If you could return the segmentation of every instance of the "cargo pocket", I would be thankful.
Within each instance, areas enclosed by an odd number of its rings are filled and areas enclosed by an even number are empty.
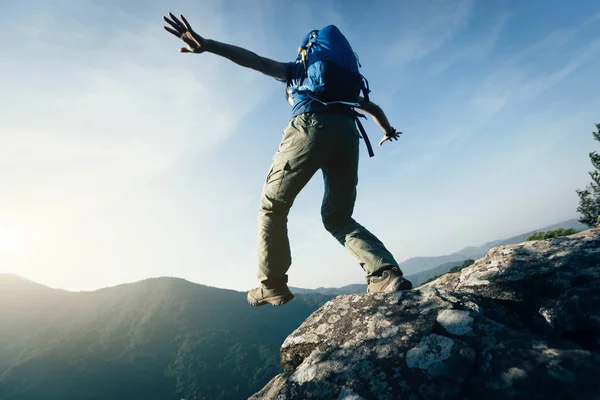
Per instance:
[[[290,165],[288,160],[282,160],[278,162],[274,162],[267,176],[265,184],[265,191],[271,194],[279,195],[282,189],[284,180],[286,177],[287,173],[291,170]]]

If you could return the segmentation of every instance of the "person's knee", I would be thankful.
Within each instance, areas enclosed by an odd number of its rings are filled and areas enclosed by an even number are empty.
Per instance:
[[[274,196],[268,193],[262,193],[261,199],[260,210],[261,214],[267,215],[288,216],[291,205],[290,203],[277,196]]]
[[[326,230],[334,236],[343,229],[346,224],[350,221],[350,217],[348,217],[338,214],[322,213],[322,222]]]

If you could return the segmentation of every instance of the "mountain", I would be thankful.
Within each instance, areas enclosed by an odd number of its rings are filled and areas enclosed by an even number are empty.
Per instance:
[[[506,239],[497,240],[486,243],[480,246],[465,248],[457,252],[467,258],[476,259],[482,257],[490,249],[497,246],[514,244],[523,242],[528,237],[537,232],[544,231],[548,231],[561,228],[566,229],[575,229],[581,231],[589,229],[587,226],[579,222],[575,219],[571,219],[536,230],[525,233]]]
[[[523,242],[526,238],[539,231],[547,231],[562,228],[570,228],[582,231],[589,228],[585,225],[580,223],[575,219],[571,219],[536,230],[521,234],[510,238],[491,241],[479,246],[474,246],[466,247],[456,252],[449,255],[429,257],[417,257],[411,258],[399,264],[406,278],[410,280],[415,287],[418,286],[432,278],[448,272],[452,268],[460,265],[465,261],[469,259],[478,259],[482,257],[492,248],[497,246],[515,244]],[[318,293],[331,295],[335,296],[344,294],[361,293],[366,291],[366,284],[353,284],[338,288],[326,288],[308,289],[292,288],[293,293]]]
[[[205,286],[174,278],[159,278],[88,292],[73,293],[49,288],[12,275],[0,275],[0,400],[67,399],[234,399],[247,398],[280,371],[278,350],[286,336],[317,308],[332,297],[316,293],[300,294],[283,309],[274,307],[251,308],[246,304],[245,293]]]
[[[50,321],[52,313],[57,312],[70,293],[53,289],[27,280],[18,276],[9,274],[0,274],[0,321],[3,321],[0,325],[0,371],[10,366],[11,361],[19,352],[23,336],[36,330],[40,325],[44,325]]]
[[[414,274],[406,276],[406,278],[412,282],[414,287],[420,286],[420,285],[434,277],[444,274],[450,271],[454,267],[461,265],[465,260],[461,262],[448,262],[431,269]]]
[[[539,229],[521,234],[510,238],[497,240],[485,243],[483,245],[467,247],[449,255],[430,257],[418,257],[410,258],[399,264],[405,275],[411,275],[441,266],[443,264],[455,263],[459,264],[468,259],[477,259],[484,256],[491,248],[501,245],[515,244],[522,242],[529,236],[540,231],[546,231],[561,228],[572,228],[580,231],[590,229],[585,225],[580,223],[575,219],[572,219]]]
[[[467,247],[453,254],[460,256],[458,261],[447,262],[430,269],[406,276],[412,282],[414,286],[418,286],[432,278],[448,272],[452,268],[461,264],[468,259],[478,259],[482,257],[493,247],[516,244],[523,242],[530,236],[537,232],[543,232],[561,228],[568,229],[575,229],[581,231],[589,229],[586,225],[579,223],[577,220],[573,219],[556,224],[508,238],[489,242],[477,247]]]
[[[365,292],[367,288],[367,284],[353,284],[345,286],[338,288],[328,288],[322,287],[315,289],[306,289],[300,288],[290,287],[290,290],[294,293],[304,294],[313,293],[319,293],[325,295],[335,296],[343,294],[349,294],[356,293]]]

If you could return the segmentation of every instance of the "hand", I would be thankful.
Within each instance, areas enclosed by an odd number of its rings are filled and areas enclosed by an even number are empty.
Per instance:
[[[179,49],[179,52],[186,53],[201,53],[206,50],[206,40],[202,37],[193,31],[192,27],[185,18],[181,14],[180,16],[183,23],[173,14],[169,12],[170,19],[166,17],[163,17],[164,21],[171,25],[174,29],[164,25],[163,28],[183,41],[187,46]]]
[[[385,134],[385,136],[380,140],[379,145],[380,146],[385,142],[389,140],[398,140],[400,134],[402,134],[402,132],[397,132],[395,128],[391,128],[391,130]]]

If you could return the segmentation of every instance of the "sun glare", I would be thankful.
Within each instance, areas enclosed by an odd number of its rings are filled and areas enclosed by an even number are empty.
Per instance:
[[[18,236],[16,230],[10,227],[5,224],[0,224],[0,256],[14,255],[17,249]],[[2,262],[1,258],[0,262]]]
[[[8,231],[5,227],[1,226],[0,227],[0,252],[2,252],[8,248],[9,246],[10,239],[10,235]]]

